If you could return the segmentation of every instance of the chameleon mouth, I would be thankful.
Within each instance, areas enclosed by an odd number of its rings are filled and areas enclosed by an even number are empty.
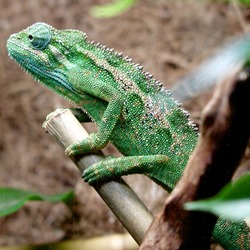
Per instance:
[[[36,81],[41,83],[51,88],[60,92],[68,91],[72,94],[76,92],[61,70],[57,68],[52,68],[49,64],[44,55],[41,51],[35,50],[21,41],[19,38],[18,34],[15,34],[10,36],[10,37],[7,41],[7,45],[6,45],[8,53],[11,58],[18,63],[18,64],[25,72],[33,77]]]

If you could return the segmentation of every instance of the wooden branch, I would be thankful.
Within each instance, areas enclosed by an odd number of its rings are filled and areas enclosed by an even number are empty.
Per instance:
[[[214,195],[230,180],[243,154],[248,142],[250,133],[250,79],[249,72],[246,70],[239,73],[235,72],[234,74],[218,86],[211,100],[205,108],[203,112],[201,135],[197,146],[189,161],[182,178],[166,201],[164,209],[155,219],[146,235],[145,239],[140,248],[141,250],[152,249],[157,250],[162,249],[166,250],[189,249],[210,249],[210,237],[217,218],[211,214],[184,210],[182,205],[189,201],[206,198]]]
[[[141,243],[149,226],[153,219],[152,215],[142,202],[127,184],[121,179],[117,181],[113,181],[106,183],[104,183],[94,187],[99,194],[109,207],[114,213],[138,244]],[[64,149],[74,142],[82,140],[88,136],[88,134],[74,116],[69,109],[59,109],[49,115],[46,120],[43,126],[55,139],[62,148]],[[104,159],[102,152],[97,154],[85,155],[72,158],[81,173],[87,167],[95,163]]]

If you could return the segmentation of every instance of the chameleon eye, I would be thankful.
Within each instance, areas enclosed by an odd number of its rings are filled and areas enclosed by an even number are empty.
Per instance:
[[[35,49],[41,50],[45,48],[50,41],[51,39],[51,32],[50,27],[43,23],[37,23],[35,24],[29,28],[28,33],[28,38],[30,42]]]

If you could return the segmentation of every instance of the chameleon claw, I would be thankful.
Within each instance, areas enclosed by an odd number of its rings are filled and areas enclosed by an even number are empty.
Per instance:
[[[70,146],[66,148],[65,151],[65,155],[69,157],[74,155],[74,153],[72,149],[71,150],[71,146]]]
[[[69,146],[65,149],[65,153],[68,157],[76,155],[81,153],[77,144],[73,144]]]
[[[86,150],[86,147],[84,143],[83,142],[85,141],[79,141],[81,142],[77,142],[72,144],[66,148],[65,153],[68,156],[78,155],[81,154],[85,154],[89,152],[89,149]]]
[[[97,182],[97,180],[95,174],[93,173],[93,169],[92,171],[88,169],[87,169],[83,172],[82,176],[83,180],[89,184],[92,185]]]

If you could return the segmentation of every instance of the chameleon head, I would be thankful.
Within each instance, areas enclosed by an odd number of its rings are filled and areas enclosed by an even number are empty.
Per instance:
[[[15,60],[18,64],[36,80],[44,84],[58,93],[64,95],[67,93],[68,97],[74,101],[74,98],[71,98],[70,94],[74,95],[74,90],[68,79],[66,74],[67,68],[72,66],[72,64],[67,57],[73,58],[72,53],[75,52],[74,46],[78,43],[82,43],[86,41],[86,37],[84,33],[73,30],[65,30],[59,31],[44,23],[35,23],[35,24],[16,34],[10,36],[7,42],[7,49],[10,57]]]

